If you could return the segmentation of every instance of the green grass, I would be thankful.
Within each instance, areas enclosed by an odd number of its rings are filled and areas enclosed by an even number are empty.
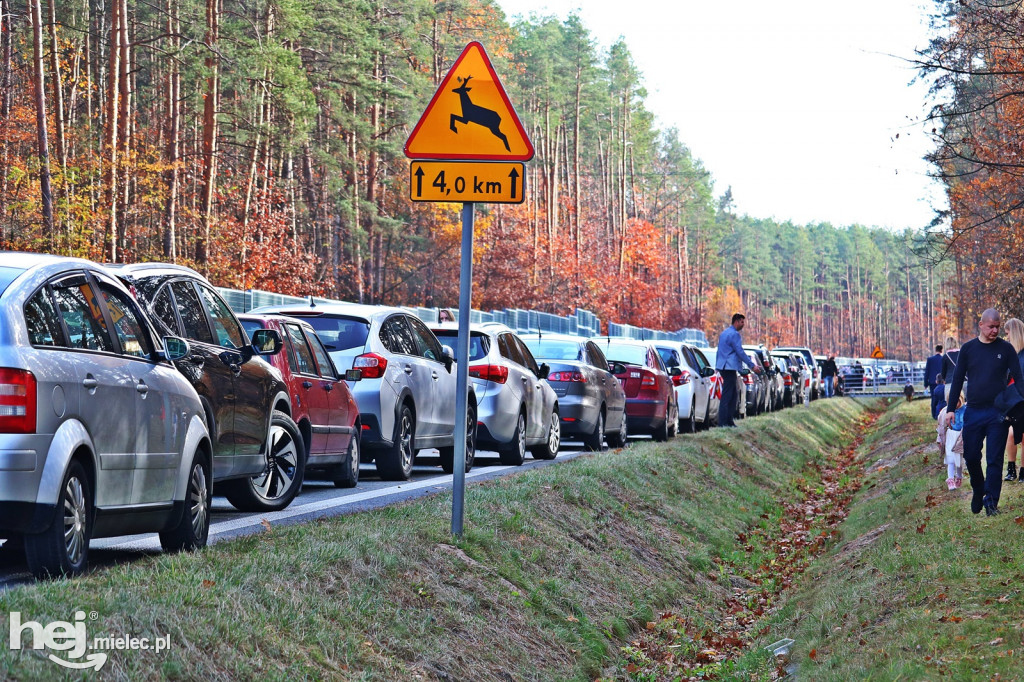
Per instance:
[[[779,513],[780,503],[801,494],[794,481],[849,441],[865,409],[857,400],[835,399],[743,422],[737,430],[716,430],[664,444],[645,443],[467,488],[465,534],[458,542],[448,534],[451,496],[440,495],[381,510],[271,530],[260,535],[218,544],[198,554],[161,555],[98,571],[81,579],[34,584],[0,594],[0,610],[22,612],[24,621],[72,620],[75,610],[96,611],[98,619],[88,624],[89,636],[126,633],[138,636],[172,635],[170,652],[114,652],[96,678],[127,680],[163,679],[212,680],[394,679],[556,680],[622,676],[623,646],[664,608],[686,613],[696,628],[716,623],[732,590],[722,560],[734,554],[736,534]],[[0,679],[56,680],[63,671],[37,652],[0,649]]]

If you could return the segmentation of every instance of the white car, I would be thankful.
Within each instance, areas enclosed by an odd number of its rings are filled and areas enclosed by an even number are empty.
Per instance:
[[[702,355],[698,358],[699,351],[687,344],[681,342],[660,340],[653,343],[667,368],[679,367],[681,374],[672,376],[673,385],[677,400],[679,432],[693,432],[710,424],[711,398],[714,386],[713,378],[715,371]]]

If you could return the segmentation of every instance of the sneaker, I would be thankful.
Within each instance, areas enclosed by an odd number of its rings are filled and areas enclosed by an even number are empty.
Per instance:
[[[1000,513],[997,507],[997,503],[986,496],[983,503],[987,516],[992,516],[996,515]]]
[[[955,480],[954,478],[947,478],[946,482],[948,490],[952,491],[956,489],[956,485]]]
[[[1009,462],[1007,466],[1007,472],[1004,478],[1004,481],[1012,481],[1016,480],[1018,475],[1017,468],[1015,462]]]
[[[954,478],[954,485],[956,489],[958,489],[962,486],[963,482],[963,478],[959,476]]]

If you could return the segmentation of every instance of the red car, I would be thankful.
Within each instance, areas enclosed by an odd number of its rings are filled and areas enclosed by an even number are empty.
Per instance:
[[[292,418],[299,427],[307,452],[306,471],[320,470],[339,487],[356,487],[359,475],[361,426],[357,404],[346,382],[346,376],[338,372],[314,329],[305,321],[283,316],[246,314],[237,316],[248,335],[261,328],[276,330],[285,344],[281,352],[269,357],[269,361],[282,373],[292,401]]]
[[[599,337],[592,340],[604,353],[609,363],[609,369],[621,382],[626,398],[626,412],[629,434],[650,433],[656,441],[664,441],[675,436],[678,422],[678,411],[672,377],[682,373],[678,367],[667,370],[657,350],[648,342],[612,337]]]

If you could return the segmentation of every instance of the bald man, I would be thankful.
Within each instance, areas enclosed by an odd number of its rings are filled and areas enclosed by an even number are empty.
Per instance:
[[[958,396],[967,378],[967,399],[962,436],[965,462],[969,471],[973,495],[971,507],[973,513],[979,513],[983,507],[989,516],[997,514],[1002,482],[1003,457],[1009,427],[1001,411],[994,406],[995,399],[1007,386],[1007,376],[1012,376],[1018,392],[1024,397],[1024,380],[1014,347],[1008,342],[998,337],[1001,321],[999,313],[992,308],[983,312],[978,325],[979,336],[962,345],[952,378],[949,396]],[[983,479],[981,459],[983,443],[986,448],[987,469]],[[950,413],[947,418],[951,424],[954,414]]]

